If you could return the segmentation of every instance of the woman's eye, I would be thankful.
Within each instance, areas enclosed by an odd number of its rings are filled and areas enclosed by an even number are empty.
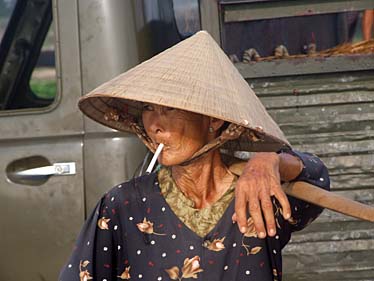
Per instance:
[[[144,104],[143,106],[143,110],[146,111],[152,111],[153,109],[153,107],[152,106],[148,104]]]
[[[166,107],[165,110],[168,111],[177,110],[174,108],[170,107]]]

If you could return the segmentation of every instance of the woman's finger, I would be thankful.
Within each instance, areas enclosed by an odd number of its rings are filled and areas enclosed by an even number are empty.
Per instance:
[[[250,216],[252,217],[255,228],[259,238],[264,238],[266,237],[266,233],[262,214],[261,210],[260,203],[257,196],[252,196],[254,197],[250,197],[249,204],[249,208]]]
[[[246,200],[247,201],[246,197],[239,193],[242,196],[236,196],[235,201],[235,206],[236,220],[238,224],[239,229],[242,233],[246,232],[247,228],[247,220],[246,216],[247,214],[247,210],[246,205],[247,207]]]
[[[234,213],[232,216],[232,220],[233,222],[237,222],[237,216],[235,212]]]
[[[291,209],[289,201],[287,196],[284,192],[282,188],[279,185],[279,187],[272,189],[274,190],[274,194],[281,206],[283,214],[284,219],[288,220],[291,216]]]
[[[270,194],[262,193],[260,200],[261,200],[261,206],[262,210],[265,220],[266,224],[267,232],[269,236],[274,236],[276,233],[275,221],[274,217],[273,204],[272,205]]]

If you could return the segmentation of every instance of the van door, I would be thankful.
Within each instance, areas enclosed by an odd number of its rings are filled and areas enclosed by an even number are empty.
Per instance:
[[[2,1],[2,12],[8,11],[8,15],[2,15],[2,37],[0,49],[0,230],[0,280],[56,280],[59,268],[72,250],[65,245],[72,245],[84,219],[84,194],[82,149],[83,119],[76,106],[77,101],[81,94],[81,87],[78,30],[76,1],[60,1],[55,7],[50,0]],[[54,42],[64,41],[63,47],[56,52]],[[54,15],[60,22],[52,21],[52,10]],[[64,17],[58,17],[58,13],[63,13]],[[57,28],[63,23],[64,29]],[[54,53],[59,55],[53,59]]]

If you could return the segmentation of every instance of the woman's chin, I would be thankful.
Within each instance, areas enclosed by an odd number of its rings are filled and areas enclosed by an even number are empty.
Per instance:
[[[178,159],[174,157],[169,157],[166,155],[161,154],[158,158],[158,163],[164,166],[168,167],[177,165],[181,164],[186,161],[182,159]]]

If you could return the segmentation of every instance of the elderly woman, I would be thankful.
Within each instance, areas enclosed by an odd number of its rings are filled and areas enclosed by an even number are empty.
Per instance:
[[[60,281],[82,280],[213,280],[281,280],[282,274],[281,250],[290,239],[291,232],[302,228],[316,218],[321,211],[318,207],[290,198],[291,207],[279,187],[281,181],[303,180],[328,189],[329,181],[326,169],[317,157],[292,151],[283,135],[246,83],[211,37],[205,32],[200,32],[146,62],[102,85],[80,101],[80,107],[85,114],[97,121],[112,128],[137,134],[149,149],[154,152],[161,143],[165,146],[158,157],[159,168],[154,172],[116,186],[103,196],[82,230],[73,253],[60,275]],[[240,180],[235,156],[260,150],[277,151],[281,153],[257,153],[247,165]],[[265,229],[260,208],[262,208],[269,234],[265,240]],[[240,232],[234,221],[239,220]],[[245,209],[249,201],[249,215]],[[267,199],[266,192],[273,196]],[[235,206],[237,212],[232,218]]]

